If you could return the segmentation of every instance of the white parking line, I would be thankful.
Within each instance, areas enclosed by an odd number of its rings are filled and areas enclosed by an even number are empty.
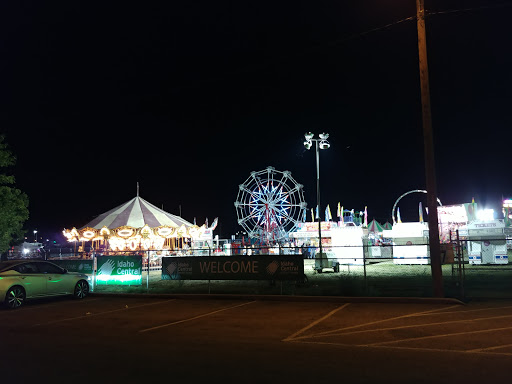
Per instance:
[[[459,323],[473,322],[485,320],[491,320],[512,317],[512,315],[503,315],[501,316],[487,317],[483,318],[469,319],[455,320],[443,322],[429,323],[409,325],[399,326],[395,327],[381,328],[365,330],[361,330],[346,332],[334,333],[330,333],[329,336],[337,336],[354,334],[359,333],[366,333],[384,331],[404,329],[410,328],[425,327],[431,326],[452,324]],[[316,334],[309,337],[314,337],[325,336],[325,335]]]
[[[309,329],[328,318],[338,311],[344,308],[350,304],[351,303],[347,303],[333,310],[324,316],[318,319],[311,323],[307,326],[298,331],[284,339],[281,341],[291,341],[295,339],[299,335]]]
[[[35,324],[34,326],[48,325],[51,324],[68,321],[79,319],[88,318],[95,316],[128,310],[142,307],[154,305],[175,301],[177,299],[172,299],[158,302],[139,305],[135,306],[131,306],[114,310],[102,312],[86,314],[86,315],[79,316],[62,319],[57,320],[44,323]]]
[[[505,309],[512,308],[512,306],[505,306],[501,307],[489,307],[485,308],[469,309],[465,309],[458,311],[454,311],[439,313],[440,315],[451,314],[464,314],[472,312],[479,312],[493,310],[500,310]],[[417,315],[420,316],[422,315]]]
[[[490,332],[496,331],[500,331],[512,329],[512,327],[504,327],[500,328],[488,329],[483,330],[463,332],[452,333],[435,335],[426,336],[422,337],[410,338],[381,342],[365,344],[361,346],[377,346],[390,344],[403,342],[423,340],[437,338],[465,335]]]
[[[252,302],[248,302],[229,307],[210,312],[190,318],[177,321],[157,326],[140,330],[139,329],[139,333],[142,333],[174,325],[190,321],[217,313],[231,309],[243,306],[257,302],[255,301],[250,301]]]
[[[505,355],[512,356],[512,353],[502,352],[497,352],[491,351],[487,352],[487,349],[463,350],[447,349],[435,348],[415,347],[393,346],[369,345],[347,344],[333,342],[317,341],[311,341],[303,339],[297,338],[289,341],[297,343],[310,344],[337,346],[347,348],[352,348],[356,347],[361,348],[375,348],[387,350],[399,350],[420,351],[424,351],[446,353],[469,354],[473,353],[476,354],[486,354]],[[487,348],[490,350],[510,346],[508,345],[494,348],[495,347]]]
[[[491,347],[483,348],[468,350],[465,352],[484,352],[498,349],[512,347],[512,344],[506,344],[508,345],[503,345],[495,346]]]
[[[314,335],[306,336],[302,336],[298,338],[306,338],[322,336],[334,334],[338,332],[353,329],[359,328],[370,325],[378,324],[394,320],[408,318],[426,314],[430,314],[441,311],[449,309],[460,306],[456,305],[445,308],[440,308],[432,310],[419,312],[390,318],[376,321],[372,322],[359,324],[343,328],[317,333]]]

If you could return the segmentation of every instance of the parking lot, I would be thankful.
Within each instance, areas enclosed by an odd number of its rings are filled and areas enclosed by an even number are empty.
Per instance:
[[[76,382],[138,381],[152,379],[220,380],[250,382],[272,381],[329,382],[338,378],[350,378],[351,382],[383,381],[404,382],[432,382],[432,374],[442,378],[441,382],[488,382],[493,379],[509,379],[508,368],[512,362],[512,301],[474,302],[468,304],[424,302],[414,303],[344,302],[329,301],[271,300],[201,298],[92,296],[84,300],[54,299],[28,303],[25,307],[15,311],[0,310],[2,348],[0,354],[3,376],[20,383],[38,379],[54,370]]]

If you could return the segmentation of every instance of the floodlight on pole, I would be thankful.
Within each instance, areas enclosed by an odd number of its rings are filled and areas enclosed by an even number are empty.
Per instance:
[[[316,154],[317,181],[317,208],[316,208],[318,224],[318,234],[319,244],[320,258],[323,258],[322,243],[321,227],[320,208],[320,184],[319,161],[319,149],[327,149],[331,146],[327,140],[330,134],[325,133],[319,134],[319,139],[315,139],[313,133],[309,132],[304,135],[306,140],[304,143],[305,148],[309,150],[311,147],[313,142],[315,142]]]

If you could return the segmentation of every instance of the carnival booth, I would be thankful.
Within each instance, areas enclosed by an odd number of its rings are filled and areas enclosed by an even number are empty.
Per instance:
[[[387,259],[391,258],[392,254],[392,248],[386,244],[388,240],[383,238],[384,227],[377,221],[374,218],[368,225],[368,256],[370,259]],[[392,228],[390,225],[390,229]],[[376,260],[381,261],[383,260]]]
[[[124,252],[148,251],[155,257],[177,254],[191,253],[197,242],[200,247],[212,245],[213,231],[217,224],[217,218],[210,228],[205,225],[200,227],[189,222],[178,216],[169,213],[151,204],[137,195],[136,197],[117,207],[98,216],[93,220],[79,229],[64,229],[63,233],[69,242],[82,244],[82,249],[85,242],[90,242],[92,250],[97,253],[112,254]]]
[[[309,245],[316,248],[315,259],[323,259],[316,263],[315,269],[319,271],[323,268],[332,268],[337,272],[337,265],[342,264],[348,264],[363,265],[364,261],[364,244],[366,244],[368,236],[368,229],[361,226],[357,226],[354,222],[342,223],[327,221],[329,222],[321,222],[322,247],[326,257],[322,258],[319,254],[318,233],[318,222],[312,222],[301,223],[296,231],[290,233],[290,237],[305,245]]]
[[[495,220],[485,221],[477,220],[469,223],[459,231],[460,235],[467,239],[468,249],[469,264],[507,264],[508,262],[505,226],[504,220]]]
[[[331,230],[331,237],[332,249],[336,256],[339,264],[364,265],[365,261],[365,254],[364,256],[365,249],[364,245],[368,245],[368,232],[367,228],[350,223],[349,223],[339,225]]]
[[[386,238],[391,238],[393,245],[393,260],[394,264],[429,264],[429,247],[428,224],[423,222],[399,222],[392,225],[392,230],[384,230],[382,235]]]

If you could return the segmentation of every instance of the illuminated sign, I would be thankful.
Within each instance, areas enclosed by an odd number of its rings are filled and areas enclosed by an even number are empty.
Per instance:
[[[468,215],[464,203],[459,205],[441,206],[437,207],[438,213],[439,222],[448,224],[451,223],[461,223],[466,224],[468,221]]]
[[[307,222],[302,226],[301,230],[311,232],[318,232],[318,222]],[[331,222],[321,222],[321,230],[326,231],[331,229]]]
[[[440,238],[443,243],[449,242],[452,236],[452,232],[464,226],[470,222],[476,219],[477,203],[463,203],[465,204],[441,206],[437,207],[438,215]]]
[[[97,256],[97,262],[96,285],[142,285],[142,256]]]

